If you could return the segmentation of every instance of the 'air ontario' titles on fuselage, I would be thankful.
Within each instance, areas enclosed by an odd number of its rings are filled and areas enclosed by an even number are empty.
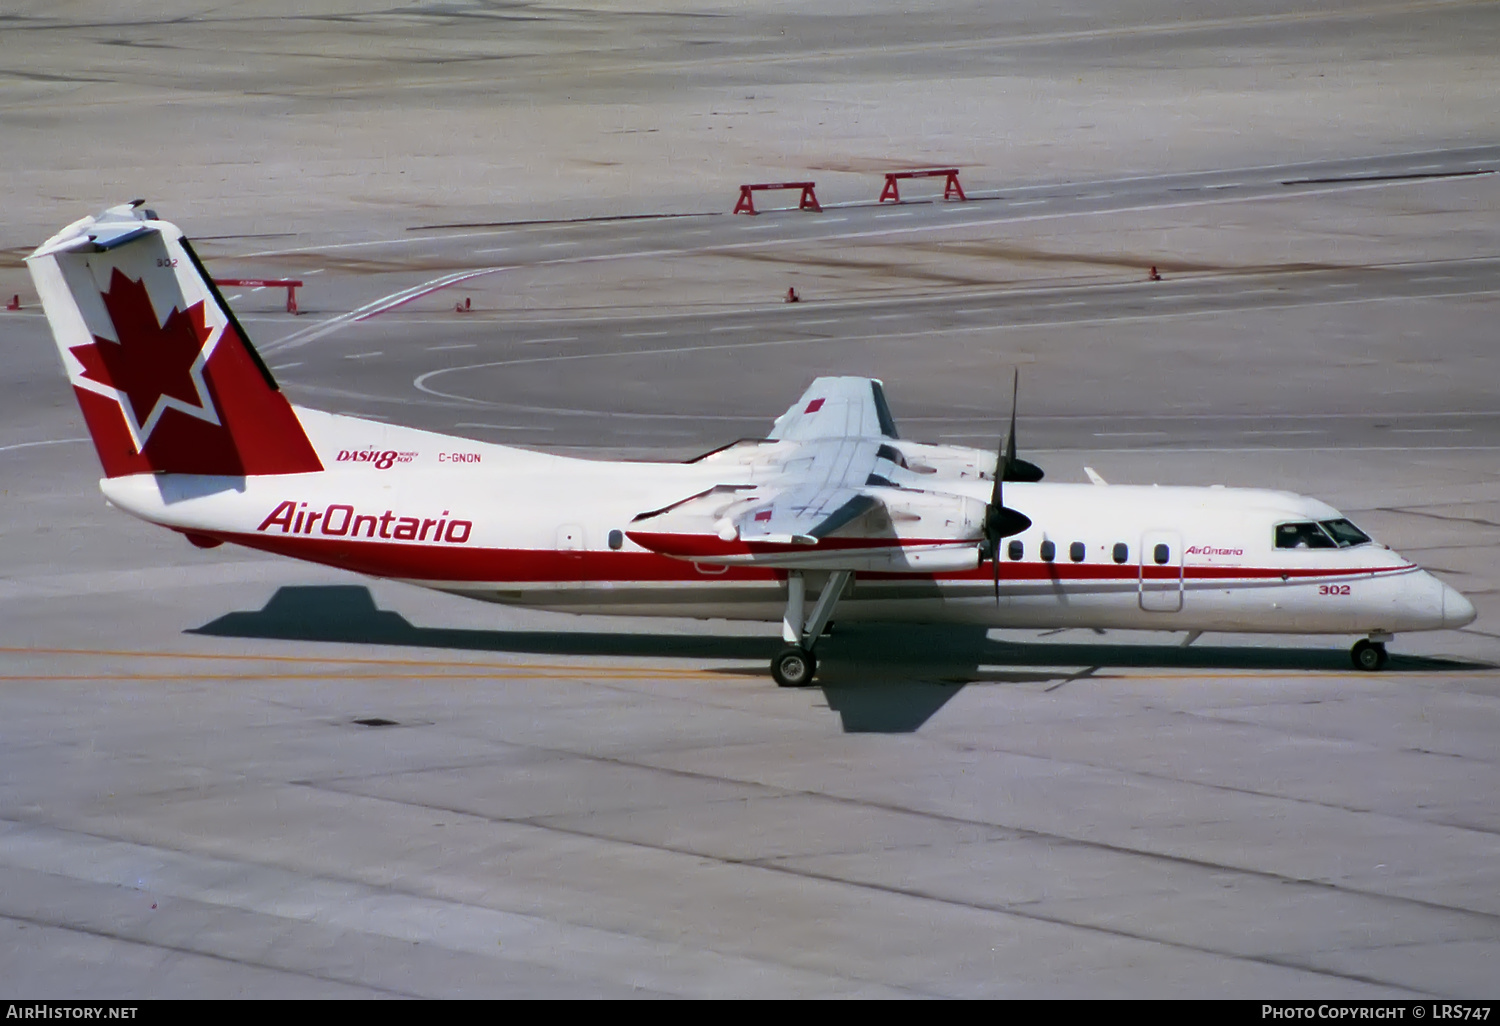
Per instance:
[[[259,532],[269,533],[278,528],[282,534],[319,535],[331,537],[376,538],[407,541],[464,544],[469,540],[473,525],[470,520],[448,519],[450,511],[444,510],[441,518],[423,518],[400,516],[388,509],[381,514],[357,513],[351,504],[333,503],[320,510],[308,510],[306,501],[284,500],[255,528]]]

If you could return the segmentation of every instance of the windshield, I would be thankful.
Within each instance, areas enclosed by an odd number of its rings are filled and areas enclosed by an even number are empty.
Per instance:
[[[1317,548],[1335,548],[1338,544],[1315,522],[1296,522],[1279,524],[1275,528],[1275,548],[1280,549]]]
[[[1371,542],[1371,538],[1345,518],[1320,522],[1323,529],[1342,547],[1355,546]]]

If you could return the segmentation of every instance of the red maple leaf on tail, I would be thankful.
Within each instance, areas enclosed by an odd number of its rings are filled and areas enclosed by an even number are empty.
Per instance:
[[[163,325],[158,323],[144,282],[129,279],[116,267],[112,272],[109,291],[101,294],[120,342],[116,343],[95,336],[93,343],[69,349],[84,366],[84,377],[118,390],[128,398],[135,420],[146,436],[146,423],[162,398],[170,397],[194,408],[206,408],[210,415],[216,416],[212,403],[201,396],[190,371],[212,332],[206,324],[202,302],[195,304],[184,312],[174,308]]]

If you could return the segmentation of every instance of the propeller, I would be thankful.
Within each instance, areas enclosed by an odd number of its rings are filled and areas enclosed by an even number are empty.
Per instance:
[[[1005,507],[1003,500],[1003,485],[1006,480],[1030,482],[1040,481],[1043,475],[1041,468],[1016,457],[1016,425],[1019,370],[1014,371],[1012,404],[1009,428],[998,450],[991,498],[986,510],[984,529],[985,548],[992,563],[994,591],[997,605],[999,605],[1000,543],[1003,538],[1023,532],[1031,526],[1031,520],[1020,512]]]

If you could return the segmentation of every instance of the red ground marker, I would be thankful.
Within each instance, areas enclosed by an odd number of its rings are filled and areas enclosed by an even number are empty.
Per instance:
[[[792,183],[762,183],[741,185],[739,198],[732,213],[753,215],[757,214],[753,200],[753,191],[797,189],[801,191],[797,210],[823,211],[815,197],[815,182],[794,182]]]
[[[902,172],[890,172],[885,175],[885,184],[877,202],[900,202],[898,180],[905,179],[943,177],[945,181],[943,199],[956,198],[961,201],[966,201],[966,197],[958,180],[959,170],[954,168],[906,171]]]
[[[285,287],[287,291],[286,312],[290,314],[298,314],[295,292],[296,289],[303,286],[303,282],[299,280],[281,279],[214,279],[214,284],[219,286],[256,288],[267,287]]]

